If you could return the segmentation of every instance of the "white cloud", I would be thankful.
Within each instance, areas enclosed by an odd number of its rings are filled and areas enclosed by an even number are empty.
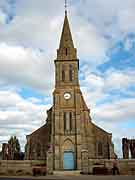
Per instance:
[[[3,24],[5,24],[6,20],[6,14],[4,13],[0,10],[0,25]]]
[[[35,51],[29,48],[24,48],[20,46],[11,46],[4,43],[0,45],[0,80],[1,84],[4,83],[8,85],[17,85],[21,87],[27,87],[32,88],[45,93],[47,94],[50,89],[52,88],[53,82],[53,75],[52,71],[54,72],[53,66],[51,61],[50,61],[48,57],[46,57],[44,53],[40,53],[39,51]]]
[[[111,122],[111,121],[115,123],[118,122],[118,124],[121,120],[122,122],[127,121],[131,119],[134,119],[135,115],[134,107],[135,105],[135,98],[128,98],[124,99],[120,100],[120,99],[111,103],[107,103],[98,107],[97,106],[95,110],[93,110],[94,115],[97,120],[100,119],[100,121],[104,121],[104,122],[108,121]]]
[[[124,32],[124,33],[133,32],[135,31],[135,3],[134,6],[129,9],[125,8],[127,9],[121,11],[118,16],[118,21],[120,28],[120,30]]]
[[[105,85],[105,83],[103,77],[100,76],[93,73],[88,73],[90,74],[85,75],[85,79],[84,82],[85,84],[89,83],[91,85],[89,87],[95,90],[95,89],[99,88],[97,89],[101,88],[100,89],[104,87]]]
[[[94,25],[90,23],[88,23],[88,21],[81,17],[77,17],[76,21],[74,18],[73,24],[72,22],[74,28],[73,28],[75,43],[77,46],[79,57],[86,61],[93,66],[97,66],[100,64],[101,64],[107,60],[106,54],[105,54],[108,47],[108,43],[105,39],[105,38],[101,36]],[[77,16],[75,15],[74,15],[75,17]]]
[[[83,17],[86,18],[96,26],[99,32],[103,33],[104,35],[108,35],[108,37],[112,37],[116,39],[119,39],[122,35],[122,33],[127,33],[132,30],[133,32],[135,29],[135,25],[134,27],[135,21],[135,17],[134,19],[135,14],[135,10],[134,12],[135,6],[135,1],[133,0],[124,1],[118,0],[109,1],[105,0],[96,0],[93,2],[86,0],[85,1],[81,0],[82,1],[78,1],[78,6],[76,6],[76,7]]]
[[[105,88],[110,89],[120,89],[118,90],[122,89],[122,90],[127,88],[132,85],[135,84],[135,71],[131,70],[133,71],[128,70],[122,71],[112,70],[110,71],[109,69],[105,75]]]
[[[103,100],[108,98],[109,101],[111,95],[110,94],[112,90],[116,90],[120,93],[121,91],[125,93],[127,93],[133,97],[135,97],[135,94],[129,90],[127,89],[129,88],[135,84],[135,71],[129,69],[125,70],[118,70],[111,68],[112,69],[108,69],[104,74],[98,73],[92,73],[89,69],[85,69],[84,74],[85,78],[81,81],[82,87],[82,89],[85,94],[85,98],[88,104],[92,105],[92,108],[96,103],[97,102],[101,100],[102,102]]]

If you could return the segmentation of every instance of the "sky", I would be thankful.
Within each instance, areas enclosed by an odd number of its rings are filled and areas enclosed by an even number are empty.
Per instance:
[[[80,69],[79,76],[81,89],[88,106],[91,110],[92,121],[112,134],[115,151],[122,158],[122,148],[121,139],[124,137],[135,138],[135,47],[135,0],[96,0],[92,1],[88,0],[68,0],[68,15],[74,43],[78,53],[78,57],[80,61]],[[56,51],[59,46],[60,37],[64,18],[64,0],[0,0],[0,143],[7,142],[11,135],[17,135],[23,147],[26,142],[26,136],[43,125],[46,121],[46,110],[50,108],[52,104],[52,94],[54,87],[54,60],[56,57]]]

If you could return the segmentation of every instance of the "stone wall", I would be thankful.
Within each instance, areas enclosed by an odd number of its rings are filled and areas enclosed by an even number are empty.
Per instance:
[[[100,168],[104,167],[108,169],[108,174],[112,174],[113,163],[113,159],[108,160],[106,159],[83,159],[83,160],[88,162],[83,163],[82,162],[82,166],[83,164],[87,164],[88,163],[88,168],[86,168],[82,167],[82,173],[85,174],[93,174],[93,168],[96,167],[102,167]],[[120,175],[135,175],[135,159],[130,159],[132,160],[126,159],[119,159],[118,161],[118,165],[120,173]]]
[[[38,161],[34,160],[34,161],[25,160],[25,161],[1,160],[0,163],[0,176],[5,175],[15,176],[28,175],[32,175],[32,168],[37,165],[43,165],[47,163],[44,161]],[[96,167],[106,167],[108,170],[109,174],[111,174],[111,172],[113,165],[113,160],[97,159],[90,159],[88,160],[86,156],[88,152],[84,152],[82,160],[82,165],[81,172],[84,174],[92,174],[93,172],[93,168]],[[119,161],[118,159],[118,163],[120,174],[121,175],[135,175],[135,159],[130,160],[126,159],[120,159]],[[46,170],[50,172],[50,168],[48,169]],[[53,171],[51,168],[51,173],[52,175]],[[48,166],[49,168],[49,165]]]
[[[37,165],[43,165],[47,163],[43,160],[39,161],[35,160],[33,161],[27,160],[23,161],[7,160],[1,160],[0,163],[0,176],[5,175],[11,175],[9,176],[16,175],[20,176],[23,175],[32,175],[32,167],[36,166]]]

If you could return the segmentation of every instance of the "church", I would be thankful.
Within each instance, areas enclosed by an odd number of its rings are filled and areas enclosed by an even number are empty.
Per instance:
[[[53,104],[51,108],[47,111],[47,115],[46,124],[31,134],[27,135],[26,154],[26,159],[31,160],[46,160],[48,151],[52,151],[53,157],[53,170],[81,170],[81,161],[82,157],[81,155],[84,150],[88,152],[88,159],[109,159],[114,158],[115,154],[114,151],[114,147],[112,141],[112,134],[107,132],[96,125],[92,121],[90,114],[90,110],[87,106],[82,93],[80,89],[78,72],[79,74],[79,60],[77,56],[77,50],[74,45],[67,15],[67,11],[65,11],[65,17],[59,47],[57,51],[57,56],[54,61],[55,67],[55,88],[53,92]]]

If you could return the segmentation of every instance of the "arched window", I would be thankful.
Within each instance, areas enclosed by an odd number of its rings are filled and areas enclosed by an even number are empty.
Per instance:
[[[69,65],[69,80],[72,81],[73,81],[73,69],[72,65]]]
[[[31,147],[31,151],[30,156],[31,160],[35,158],[36,153],[36,149],[35,144],[32,144]]]
[[[66,130],[66,112],[64,112],[64,130]]]
[[[40,157],[41,155],[41,146],[39,142],[37,145],[36,154],[37,152],[37,157]]]
[[[107,144],[107,151],[108,159],[110,159],[110,146],[108,142]]]
[[[103,146],[101,142],[98,142],[98,156],[102,156],[103,154]]]
[[[66,57],[68,53],[67,47],[66,50]]]
[[[72,129],[72,112],[64,112],[64,130],[69,131],[73,130]]]
[[[72,112],[70,112],[70,130],[72,130]]]
[[[65,79],[65,68],[66,67],[62,66],[62,80],[64,83]]]
[[[65,72],[66,71],[62,70],[62,81],[65,81]]]

